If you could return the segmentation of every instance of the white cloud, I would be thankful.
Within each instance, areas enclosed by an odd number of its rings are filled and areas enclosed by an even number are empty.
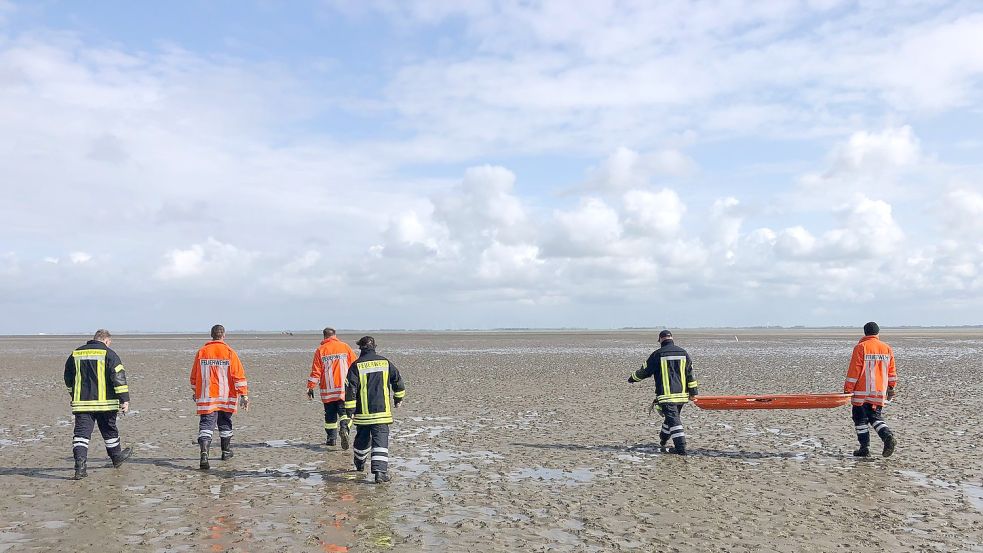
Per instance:
[[[601,255],[608,253],[614,244],[619,242],[623,230],[618,213],[599,198],[588,197],[582,199],[577,207],[571,210],[556,210],[553,215],[553,237],[545,249],[544,254],[551,257],[579,257]]]
[[[92,260],[92,255],[86,252],[78,251],[70,253],[70,259],[72,263],[77,265],[81,264],[85,264]]]
[[[829,231],[824,236],[824,247],[836,255],[847,256],[856,256],[876,258],[890,255],[900,248],[904,239],[904,233],[893,217],[891,205],[881,200],[872,200],[859,193],[850,204],[840,207],[837,212],[844,227]]]
[[[945,194],[941,211],[939,215],[942,221],[943,232],[961,234],[970,233],[976,236],[983,236],[983,187],[971,188],[963,186],[958,186]]]
[[[735,249],[741,237],[741,230],[744,220],[740,201],[733,196],[715,199],[707,221],[706,241],[715,249],[723,253],[724,259],[727,263],[732,263],[736,257]]]
[[[663,189],[656,192],[652,192],[640,190],[631,190],[625,193],[623,197],[624,208],[627,217],[625,222],[625,226],[641,234],[660,238],[669,237],[678,232],[681,222],[686,211],[686,207],[676,192],[670,189]]]
[[[646,154],[641,154],[627,147],[619,147],[605,159],[600,166],[591,170],[586,183],[589,189],[620,191],[647,187],[656,176],[680,176],[692,173],[696,164],[689,158],[677,149],[665,149]]]
[[[967,6],[936,7],[914,3],[898,6],[856,4],[833,10],[824,5],[738,2],[701,6],[613,1],[570,9],[562,1],[477,8],[393,9],[390,2],[381,11],[404,24],[431,26],[451,19],[467,26],[467,44],[445,59],[427,59],[404,67],[393,82],[389,98],[409,123],[425,133],[491,149],[587,151],[594,155],[622,144],[650,147],[668,134],[694,130],[713,137],[805,137],[828,136],[894,116],[930,113],[977,104],[983,97],[983,50],[977,37],[983,33],[983,17]]]
[[[210,237],[203,243],[194,244],[184,249],[173,249],[164,256],[164,264],[159,267],[155,274],[156,278],[165,281],[177,281],[195,278],[200,283],[210,287],[222,287],[231,278],[237,279],[245,276],[257,254],[217,240]]]
[[[781,256],[796,258],[806,257],[814,253],[816,246],[816,239],[810,232],[801,226],[795,226],[783,230],[777,235],[775,243],[775,251]]]
[[[908,125],[897,128],[889,128],[877,133],[862,131],[853,133],[845,144],[838,146],[834,152],[833,170],[854,172],[869,171],[880,172],[886,169],[909,166],[917,162],[921,154],[919,141]]]
[[[469,242],[484,244],[496,240],[513,242],[520,238],[526,223],[525,208],[512,191],[515,181],[515,174],[502,167],[486,165],[468,168],[460,185],[448,194],[434,198],[434,220],[444,224],[457,239],[465,239]]]
[[[542,276],[539,271],[544,262],[538,257],[539,251],[538,247],[531,245],[507,245],[496,242],[482,252],[478,269],[478,277],[491,281],[521,282],[525,286],[533,285]]]

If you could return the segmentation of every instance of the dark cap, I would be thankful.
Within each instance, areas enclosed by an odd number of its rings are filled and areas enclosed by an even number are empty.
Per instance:
[[[667,338],[672,338],[672,334],[670,330],[666,329],[665,329],[660,332],[658,336],[659,340],[661,340]]]
[[[865,324],[863,328],[865,336],[873,336],[879,334],[879,325],[875,322],[872,321]]]
[[[371,336],[364,336],[357,341],[356,345],[362,350],[375,349],[376,345],[375,339]]]

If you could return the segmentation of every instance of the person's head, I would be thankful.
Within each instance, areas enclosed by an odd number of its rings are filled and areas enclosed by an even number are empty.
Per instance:
[[[217,340],[215,341],[223,340],[226,332],[224,326],[220,324],[215,324],[211,329],[210,333],[212,340]]]
[[[863,328],[865,336],[875,336],[879,334],[879,325],[875,322],[872,321],[865,324]]]
[[[93,336],[93,340],[97,341],[102,342],[107,345],[107,346],[111,344],[111,334],[108,330],[104,329],[98,329]]]
[[[356,345],[362,350],[372,350],[376,349],[376,344],[375,339],[371,336],[364,336],[357,341]]]
[[[671,331],[666,328],[659,333],[658,338],[660,344],[661,344],[667,341],[671,341],[673,338]]]
[[[336,333],[335,329],[328,327],[327,327],[323,329],[323,338],[325,338],[326,339],[336,335]]]

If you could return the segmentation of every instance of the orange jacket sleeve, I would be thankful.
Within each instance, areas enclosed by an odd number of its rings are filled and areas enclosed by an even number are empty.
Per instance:
[[[324,369],[320,354],[320,349],[314,352],[311,370],[307,384],[307,389],[314,389],[320,382]]]
[[[235,389],[239,395],[248,395],[248,389],[247,382],[243,367],[239,358],[235,352],[230,350],[231,358],[230,370]]]
[[[897,383],[897,375],[895,362],[895,358],[892,351],[889,365],[888,370],[888,387],[892,388],[896,387]]]
[[[862,344],[858,344],[854,349],[844,384],[843,389],[843,393],[852,393],[856,387],[859,377],[864,365],[864,349]]]
[[[190,384],[193,389],[197,390],[197,384],[200,379],[200,350],[195,356],[192,367],[190,375]]]

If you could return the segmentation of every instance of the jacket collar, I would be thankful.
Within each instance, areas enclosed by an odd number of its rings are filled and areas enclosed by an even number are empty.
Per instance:
[[[361,349],[360,347],[360,354],[362,355],[375,354],[376,350],[375,348],[367,349]]]
[[[874,335],[870,336],[865,336],[860,339],[860,342],[864,342],[874,340],[879,340],[879,335]]]
[[[329,342],[334,341],[338,341],[338,340],[337,336],[332,336],[322,340],[320,343],[322,345]]]

